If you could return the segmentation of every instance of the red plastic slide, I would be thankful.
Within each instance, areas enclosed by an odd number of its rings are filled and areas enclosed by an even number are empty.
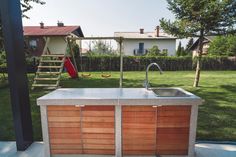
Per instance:
[[[71,61],[68,57],[66,57],[64,65],[67,71],[71,78],[77,78],[78,76],[78,74],[74,66]]]

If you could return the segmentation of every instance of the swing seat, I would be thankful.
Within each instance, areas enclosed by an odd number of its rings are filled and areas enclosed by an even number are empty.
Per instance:
[[[91,74],[81,74],[82,77],[86,78],[91,77]]]
[[[108,78],[111,77],[111,74],[102,74],[101,76],[104,78]]]

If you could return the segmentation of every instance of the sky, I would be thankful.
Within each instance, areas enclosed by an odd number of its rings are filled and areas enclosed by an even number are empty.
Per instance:
[[[154,31],[155,27],[159,24],[159,19],[164,18],[170,19],[174,20],[174,16],[167,8],[167,4],[166,0],[43,0],[47,3],[45,5],[33,4],[33,9],[26,13],[31,19],[23,19],[23,23],[25,26],[30,25],[38,25],[42,21],[47,25],[56,25],[58,20],[64,22],[65,25],[80,25],[83,31],[85,36],[113,36],[114,32],[125,31],[139,31],[140,28],[144,28],[146,32],[147,31]]]

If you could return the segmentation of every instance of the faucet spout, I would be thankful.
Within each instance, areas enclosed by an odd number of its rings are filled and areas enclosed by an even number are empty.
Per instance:
[[[150,85],[149,83],[148,76],[149,69],[153,66],[156,66],[160,72],[160,74],[163,74],[163,72],[160,66],[156,63],[151,63],[147,66],[146,71],[146,78],[144,83],[144,87],[148,90]]]

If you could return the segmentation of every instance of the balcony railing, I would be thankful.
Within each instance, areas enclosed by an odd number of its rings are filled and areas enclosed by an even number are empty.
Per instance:
[[[136,56],[142,56],[147,54],[148,52],[148,50],[146,49],[134,49],[133,54]]]

